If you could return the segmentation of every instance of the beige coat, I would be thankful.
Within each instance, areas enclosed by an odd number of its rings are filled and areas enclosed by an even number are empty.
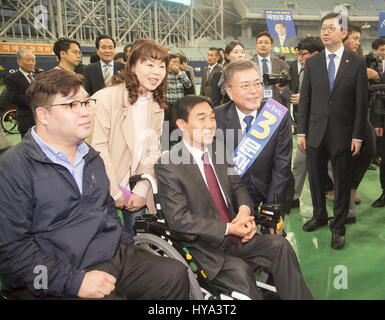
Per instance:
[[[128,187],[128,180],[131,175],[146,173],[154,177],[154,169],[153,165],[160,155],[160,145],[159,141],[161,134],[162,124],[164,117],[164,112],[160,107],[158,103],[151,97],[149,101],[146,130],[142,154],[135,160],[133,156],[133,150],[135,142],[134,120],[127,90],[124,83],[118,85],[104,88],[96,93],[91,97],[97,99],[96,104],[93,131],[91,136],[88,141],[100,154],[104,162],[107,173],[110,180],[110,194],[116,201],[122,194],[119,188],[119,184]],[[147,198],[146,204],[153,214],[155,209],[152,190],[150,190],[150,184],[146,181],[142,181],[137,183],[132,191],[141,196]]]

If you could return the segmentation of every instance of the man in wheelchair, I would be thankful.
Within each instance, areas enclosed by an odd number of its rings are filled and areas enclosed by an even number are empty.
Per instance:
[[[30,129],[19,144],[0,156],[0,277],[2,281],[3,298],[8,291],[8,297],[23,299],[75,299],[79,298],[94,299],[100,298],[113,299],[189,299],[189,284],[186,266],[176,260],[154,255],[128,244],[128,235],[122,226],[109,191],[109,182],[102,159],[94,149],[82,141],[91,134],[93,99],[89,99],[82,85],[82,76],[54,68],[39,75],[30,86],[28,92],[37,126]]]
[[[227,163],[231,157],[226,157],[224,145],[219,140],[213,143],[216,129],[215,115],[209,99],[199,96],[186,96],[175,104],[177,115],[176,126],[182,131],[183,139],[159,159],[155,166],[155,170],[159,187],[159,200],[166,220],[170,228],[180,233],[197,234],[200,240],[190,243],[183,243],[204,268],[207,276],[213,285],[219,288],[228,288],[246,295],[253,299],[260,299],[253,272],[261,266],[272,275],[278,293],[281,299],[312,299],[312,296],[303,278],[295,252],[288,241],[283,236],[272,234],[261,234],[256,226],[253,215],[253,205],[245,185],[241,181],[232,164]]]

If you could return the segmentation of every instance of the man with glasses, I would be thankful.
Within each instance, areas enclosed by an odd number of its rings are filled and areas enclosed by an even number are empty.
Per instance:
[[[300,98],[300,93],[303,81],[304,71],[306,60],[322,51],[324,48],[322,41],[319,37],[306,37],[299,42],[298,47],[298,59],[301,65],[299,76],[298,83],[295,89],[295,93],[291,95],[291,101],[293,105],[293,109],[298,110],[298,105]],[[295,184],[294,190],[293,201],[291,205],[292,208],[300,208],[300,200],[299,200],[304,184],[307,172],[306,157],[306,152],[297,147],[296,153],[294,158],[293,169],[293,173]]]
[[[61,70],[53,69],[39,75],[27,91],[37,123],[26,135],[22,142],[2,155],[0,161],[0,274],[3,289],[22,299],[150,299],[188,299],[189,285],[186,266],[175,260],[154,255],[127,244],[128,236],[122,226],[109,190],[110,183],[102,160],[97,152],[83,141],[91,134],[94,99],[90,99],[82,86],[83,76]]]
[[[306,61],[304,76],[298,110],[298,147],[307,152],[307,161],[309,173],[309,181],[313,205],[313,217],[303,225],[303,229],[308,233],[328,224],[328,215],[326,210],[325,189],[325,179],[328,161],[330,159],[333,171],[335,188],[334,211],[334,218],[330,225],[332,236],[331,245],[333,249],[342,249],[345,245],[345,222],[348,214],[351,192],[353,157],[357,155],[360,150],[363,138],[368,106],[368,97],[366,65],[364,59],[354,53],[344,49],[342,41],[347,37],[348,18],[337,13],[329,13],[321,19],[321,39],[325,46],[325,50]]]
[[[66,70],[70,72],[74,72],[74,69],[80,64],[81,60],[82,54],[80,50],[80,45],[77,41],[66,38],[60,38],[54,43],[53,50],[59,61],[59,64],[55,68]]]
[[[103,88],[111,84],[113,76],[118,74],[122,70],[124,69],[125,65],[122,63],[114,61],[116,43],[114,39],[107,35],[99,35],[96,40],[96,52],[100,60],[96,62],[92,63],[85,67],[84,72],[85,79],[84,86],[87,92],[91,95]]]
[[[234,151],[252,126],[264,105],[261,105],[262,97],[262,87],[260,70],[255,62],[243,59],[240,59],[229,64],[226,68],[224,74],[224,79],[227,93],[231,100],[215,109],[218,130],[219,129],[223,130],[223,135],[226,145],[230,151]],[[291,172],[292,140],[290,115],[287,111],[284,117],[274,133],[264,148],[251,166],[242,177],[243,182],[247,185],[250,196],[255,204],[273,202],[275,192],[278,196],[278,201],[286,206],[288,188]]]

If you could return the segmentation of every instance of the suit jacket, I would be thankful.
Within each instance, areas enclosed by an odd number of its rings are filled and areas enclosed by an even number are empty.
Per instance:
[[[286,199],[287,189],[291,171],[292,142],[290,115],[288,111],[277,129],[263,150],[242,178],[243,182],[248,185],[250,194],[260,200],[271,202],[274,200],[274,193],[278,193],[278,199],[282,204]],[[216,108],[215,113],[218,130],[222,130],[225,142],[230,152],[234,151],[243,137],[240,124],[239,119],[234,102],[231,101]],[[234,135],[226,135],[226,129],[234,129]],[[254,185],[255,189],[250,187],[250,183]],[[229,138],[234,138],[234,141],[230,141]],[[259,109],[261,111],[262,105]]]
[[[10,73],[4,80],[7,88],[8,94],[12,103],[15,104],[18,117],[18,123],[20,131],[25,132],[31,127],[35,124],[32,110],[25,94],[30,84],[26,77],[18,70],[14,73]]]
[[[87,65],[84,69],[84,84],[85,90],[90,94],[88,95],[92,95],[96,92],[105,87],[104,79],[100,61],[98,61]],[[116,75],[122,70],[124,69],[125,65],[119,62],[114,61],[114,69],[113,74]]]
[[[289,74],[291,78],[289,85],[290,90],[294,93],[298,93],[299,81],[299,71],[301,70],[298,70],[298,60],[295,60],[291,62],[289,66]]]
[[[350,150],[352,138],[364,140],[364,129],[366,124],[368,105],[368,84],[365,60],[355,53],[344,50],[340,65],[331,90],[329,86],[325,50],[320,53],[310,58],[306,61],[304,77],[301,90],[301,97],[298,108],[298,134],[306,134],[307,145],[317,149],[326,133],[328,140],[333,142],[330,145],[332,149],[336,153],[343,151]]]
[[[193,243],[183,243],[202,265],[209,279],[213,279],[221,269],[224,262],[225,252],[221,249],[224,241],[228,241],[225,236],[226,228],[226,222],[222,221],[219,213],[197,165],[194,161],[192,156],[182,141],[161,157],[155,165],[155,171],[159,186],[159,199],[166,220],[170,228],[180,232],[199,235],[203,239]],[[253,214],[253,204],[244,185],[238,175],[227,175],[233,164],[223,163],[217,156],[214,145],[213,152],[209,151],[211,156],[215,171],[226,198],[231,219],[234,219],[241,205],[248,205]]]
[[[222,69],[222,67],[220,65],[216,64],[214,68],[211,71],[209,77],[207,77],[207,73],[208,67],[205,67],[203,70],[202,75],[202,79],[200,91],[200,95],[206,96],[207,97],[211,97],[213,84],[213,78],[215,73],[221,71]]]
[[[292,47],[296,47],[297,45],[297,38],[292,36],[286,35],[283,45],[281,46],[281,44],[278,36],[273,36],[274,46],[276,47],[285,47],[289,48],[289,51]]]
[[[278,74],[285,70],[288,72],[289,68],[286,62],[280,59],[273,57],[270,56],[272,65],[272,72],[270,73],[277,74]],[[272,86],[273,94],[273,99],[277,100],[279,103],[284,104],[284,100],[282,98],[278,88],[277,89],[275,85]],[[257,63],[258,67],[259,66],[258,55],[256,55],[252,60]],[[261,76],[262,74],[262,68],[261,70]]]
[[[111,183],[110,188],[111,196],[116,200],[121,194],[119,188],[119,184],[127,187],[129,176],[137,174],[146,173],[154,176],[154,172],[153,165],[160,155],[160,147],[159,142],[164,114],[158,103],[154,101],[152,97],[149,101],[146,129],[143,145],[143,152],[136,162],[133,154],[135,142],[134,117],[133,119],[132,108],[129,101],[129,95],[124,83],[108,87],[98,91],[91,97],[97,99],[93,132],[88,140],[95,150],[99,151],[105,165],[107,174]],[[133,191],[142,196],[147,197],[147,204],[151,212],[155,213],[152,192],[149,192],[150,186],[147,181],[139,181]]]

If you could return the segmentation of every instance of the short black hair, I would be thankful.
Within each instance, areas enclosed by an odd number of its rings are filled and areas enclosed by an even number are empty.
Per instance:
[[[113,38],[108,35],[100,35],[96,38],[96,42],[95,43],[96,49],[99,49],[100,40],[105,39],[110,39],[113,43],[115,49],[116,45],[116,41]]]
[[[125,52],[120,52],[116,54],[114,58],[114,60],[121,59],[119,58],[123,59],[124,62],[128,61],[127,60],[127,56]]]
[[[186,95],[180,99],[175,103],[174,107],[176,110],[176,120],[178,119],[182,119],[186,122],[188,122],[188,119],[190,112],[193,108],[195,106],[200,103],[204,103],[205,102],[209,104],[212,109],[213,107],[212,102],[210,98],[205,96],[193,95]]]
[[[320,52],[324,49],[324,46],[320,37],[316,37],[310,36],[302,39],[298,44],[298,50],[308,50],[310,54],[317,51]]]
[[[374,50],[378,50],[379,47],[385,45],[385,38],[379,38],[375,40],[372,43],[372,49]]]
[[[60,38],[54,43],[53,50],[55,54],[58,58],[60,61],[60,52],[63,51],[67,52],[73,42],[75,44],[79,47],[80,50],[80,45],[77,41],[69,39],[70,38]]]
[[[173,59],[178,58],[180,63],[180,56],[176,54],[169,54],[169,58],[170,60]]]
[[[362,32],[360,27],[357,25],[349,24],[348,28],[348,32],[346,38],[342,40],[344,41],[342,42],[344,42],[348,39],[352,32],[356,32],[360,33]]]
[[[349,23],[348,17],[339,13],[333,12],[331,12],[327,14],[321,19],[321,21],[320,25],[322,26],[323,22],[328,19],[337,18],[339,24],[342,30],[343,29],[348,29]],[[345,19],[347,20],[344,21],[344,19]],[[347,23],[345,24],[344,22],[345,22]]]
[[[272,44],[274,43],[274,41],[271,35],[268,31],[263,31],[259,33],[256,38],[256,42],[258,42],[258,39],[263,36],[265,36],[269,38]]]
[[[182,64],[183,63],[187,63],[188,60],[187,57],[181,54],[178,54],[178,55],[180,59],[180,63]]]
[[[215,51],[218,56],[220,56],[220,53],[218,48],[214,47],[211,47],[207,50],[210,51]]]

